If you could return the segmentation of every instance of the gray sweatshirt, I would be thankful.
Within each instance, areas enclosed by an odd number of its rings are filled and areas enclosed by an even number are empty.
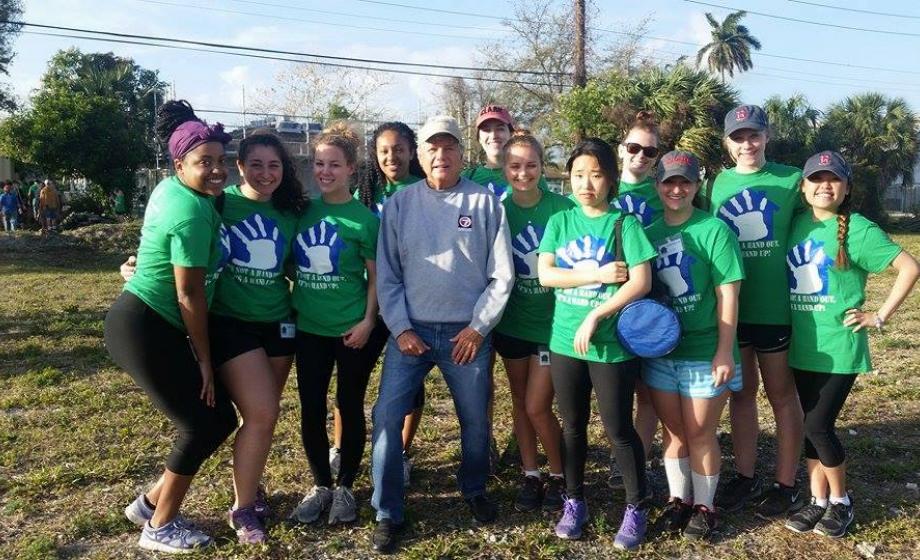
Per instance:
[[[411,321],[466,323],[482,335],[487,335],[499,322],[510,294],[514,276],[509,230],[504,209],[498,198],[482,186],[464,178],[455,187],[442,191],[433,190],[422,180],[393,195],[386,203],[382,215],[377,254],[377,293],[382,316],[394,337],[412,328]]]

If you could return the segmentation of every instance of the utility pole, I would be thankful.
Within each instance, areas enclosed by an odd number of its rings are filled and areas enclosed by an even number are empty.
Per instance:
[[[575,59],[574,86],[577,88],[584,88],[587,80],[586,71],[585,53],[586,15],[586,0],[575,0],[574,10],[575,32]],[[585,135],[585,130],[580,126],[576,132],[577,140],[583,139]]]

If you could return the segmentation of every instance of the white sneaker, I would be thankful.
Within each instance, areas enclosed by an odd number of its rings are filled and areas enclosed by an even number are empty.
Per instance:
[[[332,492],[329,488],[322,486],[314,486],[303,499],[290,515],[290,519],[302,523],[308,524],[317,521],[323,512],[330,507],[333,497]]]
[[[410,486],[410,482],[411,472],[413,465],[411,458],[407,455],[404,452],[402,456],[403,462],[404,488],[408,488]]]
[[[333,492],[332,503],[329,514],[328,525],[334,525],[338,523],[349,523],[357,520],[357,507],[355,497],[349,488],[344,486],[339,486]]]
[[[149,522],[145,523],[138,543],[139,547],[147,550],[179,554],[191,553],[198,549],[209,546],[213,543],[212,538],[201,531],[177,519],[175,519],[169,523],[159,528],[152,527]]]
[[[333,479],[337,479],[340,468],[341,462],[341,454],[338,448],[333,447],[329,449],[329,460],[331,475]]]
[[[155,510],[148,505],[144,495],[142,492],[135,500],[124,509],[124,514],[127,519],[139,527],[143,527],[152,517]]]

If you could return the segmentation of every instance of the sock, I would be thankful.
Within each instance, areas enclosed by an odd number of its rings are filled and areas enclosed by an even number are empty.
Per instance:
[[[678,498],[688,504],[692,495],[689,457],[674,458],[664,457],[664,463],[670,496]]]
[[[143,503],[152,510],[156,510],[156,506],[150,502],[146,495],[143,495]]]
[[[718,484],[719,478],[719,473],[709,476],[692,472],[692,478],[694,501],[694,505],[703,505],[711,511],[714,511],[714,498]]]
[[[814,500],[816,505],[823,508],[827,508],[829,503],[828,498],[819,498],[815,497]]]
[[[539,479],[541,478],[541,474],[539,470],[524,470],[524,473],[525,477],[531,477],[531,476],[536,478]]]
[[[564,477],[563,473],[550,473],[549,477],[556,478],[562,479]]]
[[[831,504],[842,504],[846,506],[850,506],[851,502],[849,496],[846,494],[842,497],[831,496],[829,500]]]

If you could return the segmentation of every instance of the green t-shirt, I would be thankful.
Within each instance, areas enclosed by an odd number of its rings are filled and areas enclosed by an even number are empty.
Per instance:
[[[639,183],[630,183],[620,180],[618,188],[618,195],[612,202],[613,206],[625,213],[635,215],[643,227],[647,227],[660,217],[663,211],[663,206],[656,189],[656,182],[654,178],[649,177]]]
[[[789,241],[789,249],[786,258],[792,315],[792,330],[789,364],[794,368],[818,372],[846,374],[871,371],[867,329],[856,332],[842,324],[846,309],[861,308],[865,300],[865,289],[868,273],[882,272],[902,251],[876,224],[858,214],[851,214],[846,244],[850,265],[846,270],[834,267],[838,250],[836,218],[815,222],[810,211],[795,218]]]
[[[593,284],[576,288],[554,289],[555,301],[550,349],[557,353],[590,361],[612,363],[625,361],[634,357],[621,347],[614,332],[617,314],[600,322],[591,341],[586,355],[576,354],[573,347],[575,333],[589,312],[603,303],[615,294],[619,286],[611,284]],[[622,213],[614,209],[598,217],[587,217],[580,206],[551,216],[539,247],[539,252],[554,254],[556,267],[578,269],[594,269],[614,261],[616,250],[614,240],[614,225]],[[656,251],[649,242],[637,220],[628,215],[623,221],[622,238],[626,263],[630,267],[652,259],[656,256]]]
[[[38,183],[34,183],[30,186],[29,191],[29,196],[32,201],[37,201],[39,196],[40,190],[41,188]]]
[[[133,293],[171,324],[185,332],[177,300],[174,266],[189,268],[207,268],[206,293],[209,306],[214,293],[214,285],[229,256],[229,243],[213,204],[213,198],[199,193],[184,185],[176,176],[162,180],[156,187],[147,204],[138,252],[136,271],[124,288]]]
[[[121,194],[116,194],[114,202],[113,209],[116,214],[125,214],[127,211],[126,198],[123,193]]]
[[[514,203],[513,197],[509,196],[503,201],[512,239],[512,254],[515,271],[515,281],[501,321],[496,327],[496,332],[540,344],[548,344],[551,332],[554,297],[550,288],[543,287],[539,282],[537,269],[538,249],[551,216],[574,207],[574,203],[562,196],[548,191],[542,191],[541,199],[534,207],[523,208]]]
[[[645,229],[649,240],[658,249],[658,257],[652,266],[658,280],[666,286],[672,299],[671,303],[680,320],[682,331],[679,346],[667,357],[673,359],[703,361],[712,360],[718,345],[718,327],[716,287],[744,279],[744,271],[738,240],[725,224],[702,210],[695,209],[689,220],[679,226],[670,226],[661,218]],[[734,351],[736,363],[741,363],[736,340]]]
[[[366,260],[375,260],[379,220],[370,210],[354,199],[342,204],[330,204],[316,198],[299,221],[293,247],[297,270],[292,303],[297,313],[297,328],[304,332],[324,336],[339,337],[365,317],[367,292]]]
[[[714,215],[723,220],[738,237],[744,261],[746,279],[741,289],[739,305],[739,322],[758,324],[788,325],[790,321],[784,258],[793,215],[804,207],[798,190],[802,172],[794,167],[768,162],[759,171],[749,174],[739,174],[733,169],[724,170],[716,177],[712,188],[711,209]]]
[[[263,322],[281,321],[291,316],[290,287],[284,276],[284,264],[288,258],[298,219],[294,213],[279,212],[270,201],[262,202],[246,198],[237,184],[225,189],[222,221],[229,234],[230,258],[217,285],[212,311],[221,315],[233,317],[244,321]]]
[[[402,190],[406,187],[421,180],[420,178],[410,175],[400,181],[393,183],[388,182],[380,188],[376,189],[374,195],[373,205],[370,209],[378,218],[381,216],[384,203],[394,194]],[[361,200],[361,194],[360,189],[355,191],[354,196],[355,200]]]
[[[479,165],[471,168],[467,168],[462,171],[461,176],[485,187],[502,201],[506,200],[511,194],[512,189],[505,176],[503,168],[489,168],[482,165]],[[549,189],[545,176],[541,176],[537,186],[545,191]]]

